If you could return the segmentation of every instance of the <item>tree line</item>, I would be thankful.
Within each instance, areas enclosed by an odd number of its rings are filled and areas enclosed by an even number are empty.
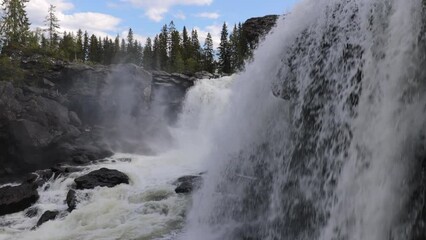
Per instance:
[[[135,37],[132,29],[130,28],[125,39],[118,35],[114,38],[97,36],[86,31],[79,30],[75,33],[71,32],[59,32],[60,24],[56,14],[54,5],[50,5],[45,20],[45,27],[30,31],[30,23],[25,10],[25,4],[30,0],[2,0],[3,14],[0,24],[0,46],[2,55],[10,55],[19,51],[31,54],[40,54],[69,61],[75,61],[100,64],[133,63],[143,67],[148,70],[161,70],[165,71],[191,74],[199,71],[218,72],[224,74],[231,74],[242,69],[244,62],[251,54],[251,50],[241,24],[235,25],[229,35],[227,26],[225,22],[222,27],[220,45],[217,49],[214,48],[213,39],[209,32],[202,46],[199,40],[197,29],[188,30],[185,26],[181,31],[177,30],[173,21],[163,26],[158,34],[153,38],[147,38],[144,46]]]

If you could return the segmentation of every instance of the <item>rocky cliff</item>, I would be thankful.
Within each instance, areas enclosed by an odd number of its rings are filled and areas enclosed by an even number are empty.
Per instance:
[[[32,86],[25,84],[15,85],[10,82],[0,82],[0,179],[24,174],[39,169],[49,168],[60,163],[83,164],[110,156],[115,151],[152,153],[149,143],[155,136],[168,137],[164,124],[173,120],[163,120],[170,115],[171,109],[178,111],[187,88],[193,85],[194,78],[176,74],[156,73],[154,81],[150,73],[135,65],[129,64],[106,66],[93,66],[55,62],[48,71],[40,72],[33,76],[39,84]],[[23,67],[27,69],[37,69],[41,63],[36,60],[22,60]],[[161,106],[168,110],[162,112],[152,109]],[[152,101],[154,95],[157,101]]]

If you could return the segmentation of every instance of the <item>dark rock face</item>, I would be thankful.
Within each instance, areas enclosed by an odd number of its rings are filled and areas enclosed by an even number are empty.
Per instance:
[[[244,33],[251,48],[252,49],[254,49],[261,39],[274,27],[279,16],[277,15],[266,15],[268,16],[261,17],[251,18],[244,22],[242,26],[243,32]]]
[[[77,198],[76,193],[75,191],[71,189],[67,194],[66,198],[66,202],[68,206],[68,211],[70,212],[74,210],[76,208],[77,204]]]
[[[34,78],[44,81],[41,87],[27,86],[17,87],[8,82],[0,82],[0,180],[5,181],[15,176],[20,176],[39,169],[46,169],[59,163],[86,164],[112,155],[112,150],[123,150],[123,145],[139,146],[144,132],[135,130],[144,129],[138,125],[146,126],[146,117],[151,97],[151,74],[136,65],[128,64],[112,66],[90,66],[79,64],[56,63],[50,71],[40,71]],[[23,59],[22,64],[24,69],[36,69],[41,67],[38,59]],[[137,147],[126,147],[129,152]]]
[[[175,190],[176,193],[190,193],[194,190],[200,187],[200,186],[202,182],[202,177],[200,176],[185,176],[181,177],[174,183],[177,184],[177,188]]]
[[[128,176],[123,173],[119,171],[105,168],[101,168],[101,169],[93,171],[86,175],[79,177],[75,179],[76,188],[81,190],[84,189],[92,189],[99,186],[102,187],[113,187],[120,184],[124,183],[125,184],[129,184],[129,180]]]
[[[3,215],[12,213],[19,212],[29,207],[36,202],[39,198],[39,196],[35,185],[29,184],[23,184],[19,186],[7,186],[0,189],[0,216]]]
[[[38,227],[42,225],[43,224],[48,221],[53,220],[56,218],[59,213],[58,211],[47,211],[43,213],[43,214],[38,221],[36,225],[36,227]]]

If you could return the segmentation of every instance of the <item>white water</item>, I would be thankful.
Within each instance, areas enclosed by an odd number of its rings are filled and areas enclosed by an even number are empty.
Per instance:
[[[275,239],[372,240],[409,239],[414,222],[408,216],[413,209],[409,200],[416,184],[409,184],[422,179],[412,179],[419,171],[416,153],[424,144],[421,139],[424,131],[426,98],[423,66],[424,50],[419,39],[424,22],[422,0],[305,0],[300,3],[277,27],[255,53],[254,60],[241,75],[236,78],[230,105],[214,132],[212,145],[216,151],[207,156],[209,173],[205,178],[204,187],[194,196],[194,203],[182,239]],[[284,95],[285,100],[272,96],[271,86]]]
[[[38,189],[41,199],[33,206],[39,209],[37,216],[29,218],[24,215],[26,211],[0,217],[0,239],[38,239],[42,240],[79,239],[144,239],[171,238],[183,227],[185,214],[190,200],[188,196],[176,194],[173,190],[177,187],[172,184],[176,179],[184,175],[196,175],[205,170],[201,163],[202,155],[206,153],[208,144],[200,133],[208,133],[210,126],[211,118],[220,114],[227,102],[229,95],[229,87],[233,79],[227,78],[212,80],[199,80],[188,95],[181,121],[171,132],[175,140],[176,146],[162,154],[157,156],[145,156],[125,154],[117,154],[105,162],[87,167],[81,172],[73,173],[69,176],[51,180]],[[67,192],[71,188],[75,178],[102,167],[120,170],[130,177],[130,185],[121,184],[113,188],[97,188],[93,190],[77,191],[80,202],[75,210],[68,214],[65,201]],[[47,210],[55,210],[61,212],[59,217],[53,221],[48,221],[35,230],[31,230],[36,224],[42,213]],[[131,158],[132,162],[124,162],[119,159]]]

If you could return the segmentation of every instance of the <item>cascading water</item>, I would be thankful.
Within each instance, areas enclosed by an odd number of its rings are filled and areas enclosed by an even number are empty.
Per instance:
[[[229,88],[232,83],[232,78],[226,77],[221,79],[211,80],[199,80],[187,95],[180,121],[169,131],[176,143],[171,147],[167,144],[167,151],[155,156],[146,156],[127,154],[117,154],[111,158],[93,165],[84,167],[80,170],[69,175],[51,179],[45,184],[37,189],[41,197],[31,209],[37,209],[35,216],[28,216],[25,211],[0,217],[0,240],[10,240],[36,239],[45,240],[64,240],[77,239],[82,240],[105,239],[174,239],[176,232],[183,227],[185,213],[189,200],[189,196],[175,193],[174,181],[181,176],[197,174],[206,170],[199,164],[208,151],[209,142],[202,137],[210,134],[210,121],[216,116],[220,116],[227,103],[230,93]],[[130,179],[130,185],[121,184],[113,188],[96,188],[92,190],[77,191],[78,204],[76,209],[69,214],[65,201],[68,190],[72,187],[75,178],[104,167],[116,169],[128,175]],[[33,229],[41,215],[47,210],[60,212],[58,217],[53,221],[49,221],[38,227]],[[164,149],[164,146],[157,146],[158,149]]]
[[[253,62],[235,80],[229,105],[224,114],[214,126],[210,151],[206,158],[208,171],[202,189],[195,195],[187,226],[180,239],[226,239],[355,240],[424,239],[426,235],[424,224],[424,182],[423,173],[425,114],[426,101],[423,65],[425,61],[424,2],[419,0],[304,0],[283,19],[256,51]]]

